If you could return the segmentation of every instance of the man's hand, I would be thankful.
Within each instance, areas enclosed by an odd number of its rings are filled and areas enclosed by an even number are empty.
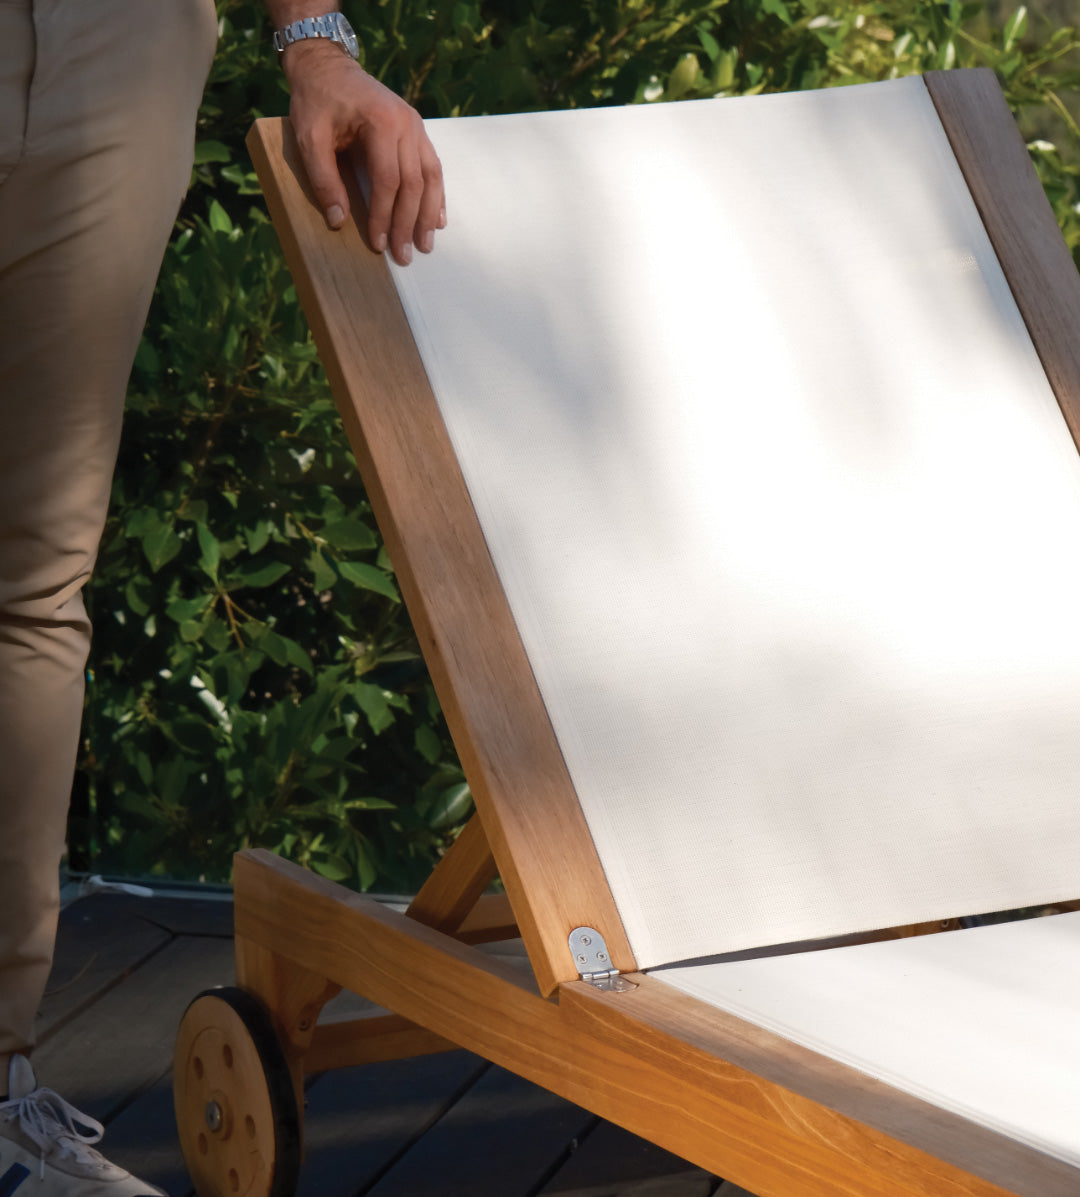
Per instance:
[[[426,253],[433,248],[435,230],[447,224],[441,166],[417,112],[366,72],[337,45],[325,39],[308,39],[289,46],[281,55],[291,91],[290,116],[314,193],[332,229],[343,225],[349,212],[348,196],[337,165],[336,153],[360,148],[372,183],[368,237],[373,248],[380,253],[389,245],[395,260],[405,266],[412,260],[413,246]],[[275,18],[277,5],[268,5]]]

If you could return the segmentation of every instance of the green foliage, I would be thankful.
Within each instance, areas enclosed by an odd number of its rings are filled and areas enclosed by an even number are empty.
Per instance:
[[[235,848],[256,844],[273,848],[358,887],[414,888],[472,808],[470,799],[354,467],[242,144],[253,116],[285,111],[287,98],[257,2],[222,0],[220,47],[200,116],[193,183],[167,256],[131,382],[125,438],[98,568],[89,595],[96,626],[80,769],[91,794],[90,830],[75,850],[97,868],[224,880]],[[431,116],[670,100],[855,83],[942,67],[988,65],[997,71],[1033,142],[1034,160],[1071,246],[1080,247],[1080,131],[1066,104],[1079,79],[1076,31],[1037,19],[1022,8],[989,17],[980,3],[873,0],[376,0],[344,6],[360,36],[368,69]]]
[[[155,302],[154,318],[136,360],[113,506],[91,597],[97,630],[88,700],[86,768],[97,798],[101,858],[112,867],[223,877],[236,847],[259,843],[286,851],[328,875],[370,885],[377,874],[404,886],[412,879],[409,854],[396,844],[396,822],[426,859],[442,840],[442,823],[422,819],[423,798],[458,794],[461,780],[399,599],[397,588],[350,461],[273,232],[256,209],[241,228],[214,199],[205,222],[197,217],[170,245]]]

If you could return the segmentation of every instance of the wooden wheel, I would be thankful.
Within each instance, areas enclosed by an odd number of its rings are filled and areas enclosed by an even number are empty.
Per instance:
[[[240,988],[225,987],[204,991],[191,1002],[180,1023],[174,1061],[174,1099],[179,1136],[184,1158],[199,1197],[290,1197],[295,1192],[300,1166],[300,1123],[289,1067],[268,1016],[258,1001]]]

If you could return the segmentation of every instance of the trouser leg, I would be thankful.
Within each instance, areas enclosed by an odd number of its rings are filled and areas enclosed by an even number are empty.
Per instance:
[[[165,246],[190,174],[195,115],[213,50],[215,26],[212,0],[0,0],[0,20],[15,25],[14,12],[24,17],[22,50],[32,61],[0,65],[0,154],[11,168],[0,184],[0,1059],[33,1043],[33,1022],[51,962],[58,904],[58,876],[79,729],[90,629],[80,594],[95,562],[116,457],[126,383]],[[10,110],[1,104],[20,74],[28,86],[22,142],[13,156]]]

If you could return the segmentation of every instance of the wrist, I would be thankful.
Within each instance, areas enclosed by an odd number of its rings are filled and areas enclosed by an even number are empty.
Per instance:
[[[339,66],[343,61],[355,66],[339,44],[323,38],[311,38],[292,43],[277,53],[280,64],[290,84],[311,71],[321,69],[323,65]]]
[[[359,47],[355,32],[341,11],[324,12],[314,14],[307,14],[274,29],[273,43],[284,64],[285,56],[297,57],[295,51],[298,46],[313,42],[333,45],[351,59],[359,59]],[[282,10],[271,8],[272,17]],[[326,0],[320,0],[320,5]]]

